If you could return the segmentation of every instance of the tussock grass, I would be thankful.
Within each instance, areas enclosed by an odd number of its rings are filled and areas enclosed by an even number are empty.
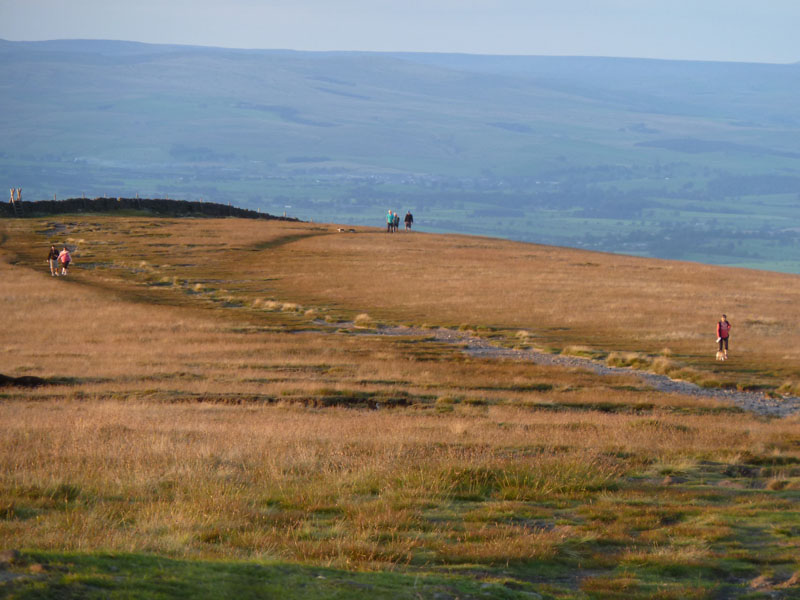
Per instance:
[[[606,361],[610,366],[621,367],[631,367],[641,369],[647,369],[653,365],[654,359],[642,353],[634,352],[612,352],[607,356]],[[662,364],[668,364],[662,360]]]
[[[571,345],[566,347],[562,350],[562,354],[569,356],[584,357],[594,359],[601,359],[609,355],[604,351],[595,349],[585,346],[575,345]]]
[[[276,311],[280,311],[283,307],[283,303],[273,300],[266,300],[256,299],[255,304],[258,307],[264,308],[266,310]]]
[[[1,406],[3,428],[0,449],[5,520],[0,521],[0,543],[7,545],[24,538],[28,546],[52,550],[154,551],[174,556],[255,557],[267,550],[273,556],[338,564],[403,564],[432,551],[442,563],[516,561],[560,556],[563,541],[582,537],[580,532],[494,520],[467,527],[474,505],[523,513],[535,505],[593,501],[594,511],[617,520],[626,501],[625,478],[643,468],[665,470],[648,464],[671,459],[670,472],[693,476],[699,465],[688,460],[685,448],[706,459],[724,460],[732,449],[747,447],[754,436],[766,444],[775,434],[767,423],[755,431],[739,417],[696,417],[692,419],[663,417],[652,421],[600,413],[578,427],[570,414],[553,415],[495,406],[482,413],[464,412],[455,423],[433,414],[324,411],[263,406],[188,405],[64,400],[30,404],[12,403]],[[626,561],[675,561],[674,554],[653,553],[631,541]],[[430,520],[429,513],[445,510],[449,518]],[[634,519],[628,527],[651,527]],[[742,426],[750,428],[749,436],[741,436]]]
[[[787,395],[796,396],[800,395],[800,382],[796,381],[787,381],[780,385],[777,391],[781,394]]]
[[[698,382],[703,379],[703,375],[696,370],[689,368],[684,364],[670,358],[670,353],[662,351],[661,355],[649,355],[638,352],[611,352],[606,359],[608,365],[618,367],[630,367],[636,369],[670,376],[675,378]]]
[[[374,322],[372,318],[366,313],[360,313],[354,317],[353,322],[356,327],[365,328],[369,328],[374,326]]]

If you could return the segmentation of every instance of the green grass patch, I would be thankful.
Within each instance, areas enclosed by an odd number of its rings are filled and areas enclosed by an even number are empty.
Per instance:
[[[501,581],[456,574],[384,572],[358,572],[279,562],[268,559],[262,562],[190,560],[171,559],[147,554],[70,554],[39,552],[25,552],[18,555],[10,566],[0,571],[0,595],[7,598],[21,599],[62,600],[66,598],[146,600],[171,599],[210,599],[231,598],[248,599],[279,598],[288,600],[359,599],[369,600],[375,598],[398,599],[479,597],[502,600],[525,597]]]

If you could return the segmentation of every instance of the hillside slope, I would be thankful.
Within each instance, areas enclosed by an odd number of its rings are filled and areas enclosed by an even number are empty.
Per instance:
[[[343,234],[335,226],[272,220],[112,216],[89,213],[0,221],[0,325],[4,351],[0,383],[0,559],[0,595],[13,597],[240,598],[552,598],[707,598],[752,596],[754,589],[776,598],[796,598],[800,576],[797,503],[800,499],[798,415],[774,419],[714,398],[656,390],[633,371],[605,374],[570,364],[541,364],[507,354],[497,358],[468,351],[457,334],[481,335],[482,342],[612,359],[611,351],[636,365],[682,363],[682,373],[708,385],[739,385],[774,393],[777,386],[798,378],[797,323],[784,317],[800,293],[795,276],[601,254],[468,236],[386,233],[367,227]],[[730,361],[713,362],[713,323],[722,308],[734,324]],[[51,277],[45,258],[50,243],[70,245],[75,261],[66,277]]]
[[[796,321],[786,318],[785,309],[800,302],[798,276],[689,263],[638,258],[476,237],[397,232],[393,235],[371,228],[356,228],[357,233],[340,233],[334,225],[231,219],[182,219],[77,215],[5,221],[6,247],[14,251],[23,265],[36,266],[50,244],[69,244],[76,259],[73,283],[114,289],[137,298],[195,308],[230,305],[231,316],[257,322],[267,313],[286,304],[292,319],[313,328],[314,319],[349,320],[362,312],[378,323],[438,326],[483,332],[503,344],[580,353],[669,372],[711,386],[753,387],[792,392],[800,391],[800,350],[785,342],[800,333]],[[715,362],[715,323],[724,311],[734,325],[732,360],[723,364]]]

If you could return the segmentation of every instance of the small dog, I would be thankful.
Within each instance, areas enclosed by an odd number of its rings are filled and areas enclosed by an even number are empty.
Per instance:
[[[727,360],[727,354],[722,351],[717,351],[716,354],[716,360],[719,361],[723,361]]]

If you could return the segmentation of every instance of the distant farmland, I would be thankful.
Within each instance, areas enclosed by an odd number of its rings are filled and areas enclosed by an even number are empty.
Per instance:
[[[800,190],[800,88],[798,66],[589,58],[249,51],[86,41],[26,43],[0,43],[0,77],[15,84],[0,91],[0,131],[7,142],[0,156],[0,178],[34,201],[60,197],[165,197],[218,202],[321,222],[378,225],[385,210],[412,211],[420,230],[466,233],[623,253],[800,273],[798,194]]]

